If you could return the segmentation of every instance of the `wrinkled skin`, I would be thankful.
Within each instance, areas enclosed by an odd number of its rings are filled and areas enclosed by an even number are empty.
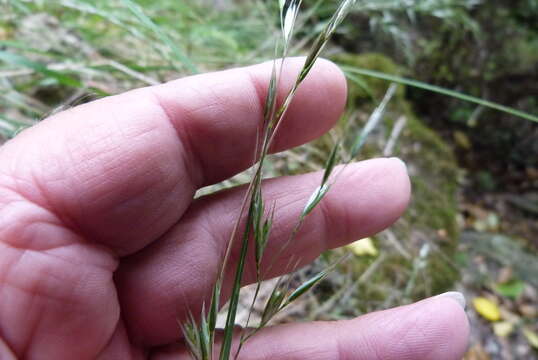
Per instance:
[[[140,89],[79,106],[46,119],[0,148],[0,359],[187,359],[177,321],[184,318],[187,311],[198,308],[208,295],[245,191],[242,187],[193,200],[197,188],[225,179],[250,166],[272,65],[262,65],[191,77],[153,87]],[[267,328],[246,344],[242,359],[460,359],[467,345],[468,323],[462,307],[449,297],[436,297],[415,304],[368,315],[348,321],[293,324]],[[296,238],[266,276],[274,276],[286,271],[291,257],[299,258],[301,267],[327,249],[337,247],[385,229],[403,213],[411,194],[405,165],[397,159],[376,159],[349,165],[329,194],[307,220]],[[336,122],[345,104],[346,83],[340,71],[328,61],[320,61],[299,92],[274,142],[273,153],[301,144],[322,135]],[[276,203],[275,228],[265,258],[277,255],[305,202],[320,180],[320,173],[267,180],[262,187],[267,201]],[[283,75],[283,90],[290,86],[302,60],[290,59]],[[249,258],[245,282],[253,282],[253,262]]]

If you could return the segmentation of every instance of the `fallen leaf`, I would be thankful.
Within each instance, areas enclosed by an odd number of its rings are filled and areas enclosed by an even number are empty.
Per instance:
[[[523,292],[525,288],[525,283],[521,281],[515,280],[506,283],[500,284],[495,285],[495,289],[500,295],[514,299],[520,296]]]
[[[495,303],[488,299],[483,297],[478,297],[473,299],[473,305],[476,311],[483,317],[488,320],[492,322],[499,321],[501,318],[499,307]]]
[[[523,331],[523,333],[527,339],[527,340],[532,347],[536,349],[538,349],[538,334],[532,330],[528,328],[524,328]]]
[[[514,327],[513,323],[506,321],[502,321],[504,322],[497,322],[493,324],[493,329],[495,334],[499,337],[506,337],[510,335],[513,331]]]
[[[352,251],[355,255],[360,256],[377,256],[379,252],[377,248],[376,248],[372,239],[370,238],[366,238],[361,240],[360,240],[346,246],[348,249]]]

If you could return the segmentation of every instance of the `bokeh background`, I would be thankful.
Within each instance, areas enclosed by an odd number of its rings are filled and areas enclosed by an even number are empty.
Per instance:
[[[374,237],[328,253],[295,276],[298,283],[346,252],[352,253],[352,257],[336,269],[321,285],[279,318],[279,322],[300,319],[340,319],[407,303],[449,290],[464,292],[472,325],[472,341],[466,359],[538,359],[538,122],[413,86],[400,85],[382,122],[370,137],[362,157],[399,156],[407,162],[413,183],[414,198],[408,211],[396,225]],[[202,0],[0,0],[0,143],[51,114],[77,104],[138,87],[151,85],[195,73],[257,63],[273,58],[275,42],[279,35],[278,1]],[[273,157],[268,175],[294,174],[321,169],[335,141],[347,140],[362,127],[389,87],[390,81],[360,74],[367,70],[437,85],[538,116],[538,0],[363,0],[339,29],[323,55],[341,65],[348,77],[350,91],[348,105],[349,119],[315,142]],[[305,0],[299,18],[291,55],[303,55],[337,6],[337,1]],[[248,172],[223,183],[201,191],[199,195],[248,181]]]

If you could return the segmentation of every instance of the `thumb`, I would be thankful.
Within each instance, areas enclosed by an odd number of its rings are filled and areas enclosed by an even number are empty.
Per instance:
[[[277,358],[282,360],[301,359],[344,359],[369,360],[373,359],[396,360],[458,360],[462,358],[467,346],[469,333],[469,324],[464,310],[465,302],[462,293],[450,292],[409,305],[365,315],[352,320],[289,324],[266,328],[245,343],[240,358],[253,359]],[[154,360],[189,359],[188,352],[184,347],[167,348],[154,356]]]

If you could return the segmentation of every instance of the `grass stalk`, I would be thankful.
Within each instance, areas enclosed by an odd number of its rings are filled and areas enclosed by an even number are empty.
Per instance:
[[[220,269],[214,290],[211,308],[216,309],[216,300],[220,295],[220,290],[227,266],[228,259],[244,213],[248,210],[241,240],[240,251],[231,293],[219,360],[230,360],[233,334],[245,264],[250,242],[252,241],[256,266],[257,286],[250,309],[248,321],[253,310],[259,291],[262,278],[260,270],[263,253],[269,237],[274,215],[274,206],[267,216],[261,189],[264,164],[271,144],[298,89],[309,73],[329,39],[355,3],[354,0],[344,0],[312,46],[303,66],[282,104],[278,108],[276,101],[280,79],[301,1],[288,1],[280,0],[283,43],[282,50],[282,61],[274,62],[265,105],[263,126],[259,132],[255,154],[258,161],[246,193],[237,222],[232,232]],[[271,320],[275,315],[323,280],[336,264],[335,264],[310,279],[291,292],[288,287],[282,288],[280,280],[273,290],[263,312],[261,322],[255,330],[241,335],[239,346],[234,358],[238,357],[244,343]],[[295,237],[307,216],[312,212],[325,196],[329,190],[333,181],[331,176],[339,159],[340,142],[336,142],[327,160],[320,186],[316,189],[299,215],[298,220],[287,241],[269,266],[267,271],[270,270],[275,260]],[[396,85],[392,84],[380,104],[373,113],[363,130],[358,136],[351,150],[352,155],[347,161],[346,165],[359,153],[367,137],[382,117],[390,100],[396,91]],[[199,335],[200,341],[195,337],[189,343],[196,345],[204,342],[204,336]],[[208,325],[209,339],[213,339],[214,326]],[[203,346],[199,352],[192,352],[204,355]],[[202,318],[206,317],[203,311]]]
[[[248,214],[243,232],[240,252],[231,294],[219,359],[226,360],[230,358],[233,334],[241,286],[250,238],[253,237],[257,270],[259,278],[259,267],[272,225],[272,215],[263,220],[265,211],[261,189],[261,181],[263,177],[263,166],[270,146],[285,114],[291,103],[299,87],[309,73],[322,50],[338,24],[342,21],[349,8],[355,1],[343,1],[334,16],[320,35],[313,46],[295,82],[281,106],[277,108],[276,102],[279,80],[293,33],[294,26],[302,0],[280,0],[283,42],[282,51],[282,59],[279,64],[274,63],[265,106],[263,127],[259,135],[262,139],[258,141],[259,147],[256,151],[259,158],[256,169],[248,188],[240,214],[229,241],[216,283],[211,307],[214,308],[217,289],[221,287],[230,252],[239,227],[239,222],[248,205]],[[328,179],[336,160],[336,146],[331,155],[326,177]],[[275,307],[274,305],[269,317],[266,312],[266,318],[270,318],[281,309],[282,301]],[[303,211],[298,223],[297,229],[310,211]],[[309,206],[313,209],[317,205],[313,203]],[[277,299],[283,300],[284,296],[279,295]],[[296,295],[292,299],[296,298],[299,293],[291,293]],[[324,196],[318,195],[319,201]],[[279,293],[275,289],[274,296]],[[258,283],[262,280],[258,278]],[[294,230],[294,234],[298,231]]]
[[[472,103],[502,112],[524,119],[535,122],[538,122],[538,116],[521,111],[507,106],[452,90],[422,82],[415,80],[376,71],[356,67],[342,66],[342,69],[347,73],[356,74],[381,79],[396,83],[413,87],[448,96],[461,100]]]

